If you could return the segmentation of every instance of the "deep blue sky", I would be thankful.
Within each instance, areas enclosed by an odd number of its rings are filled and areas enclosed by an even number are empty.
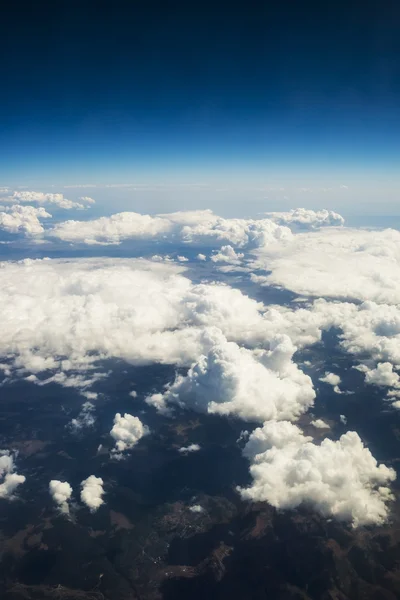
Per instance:
[[[223,173],[246,177],[256,174],[347,173],[395,173],[398,169],[400,153],[400,3],[395,0],[377,0],[321,2],[304,0],[228,2],[84,1],[23,2],[8,0],[1,14],[0,119],[0,185],[25,181],[62,182],[149,180],[172,173],[177,178]]]

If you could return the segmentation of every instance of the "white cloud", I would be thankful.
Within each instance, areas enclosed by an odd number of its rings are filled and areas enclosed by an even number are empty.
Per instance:
[[[199,444],[191,444],[188,446],[179,448],[178,451],[179,453],[183,454],[187,454],[199,451],[201,448]]]
[[[243,451],[244,455],[251,461],[250,471],[254,482],[249,488],[240,490],[243,498],[254,501],[266,501],[278,509],[293,509],[303,504],[309,505],[326,517],[333,516],[344,521],[349,521],[355,526],[385,523],[388,516],[388,502],[394,498],[387,486],[396,478],[395,471],[382,464],[378,466],[376,461],[355,432],[347,432],[337,441],[326,439],[319,445],[312,443],[311,438],[304,436],[298,427],[288,422],[269,421],[252,433]]]
[[[101,217],[97,219],[89,221],[66,221],[57,225],[47,233],[51,236],[69,242],[75,242],[93,245],[94,244],[119,244],[126,239],[149,239],[161,236],[171,230],[171,223],[166,219],[131,212],[116,213],[110,217]]]
[[[80,201],[84,203],[90,204],[94,204],[95,202],[95,200],[91,197],[87,196],[83,196],[79,198]]]
[[[286,212],[273,212],[265,213],[265,216],[274,221],[280,225],[286,225],[296,230],[304,230],[315,229],[326,226],[340,226],[344,225],[344,220],[341,215],[332,211],[324,210],[315,211],[303,208],[299,208]]]
[[[126,259],[28,260],[2,263],[0,270],[0,307],[3,317],[2,335],[0,339],[0,356],[14,357],[12,367],[33,373],[53,369],[58,372],[44,380],[34,380],[39,385],[55,382],[62,385],[87,388],[100,377],[99,373],[83,375],[81,371],[90,368],[97,359],[115,357],[137,365],[156,362],[189,366],[210,349],[218,329],[227,340],[248,346],[269,346],[269,342],[276,334],[279,324],[285,320],[282,316],[275,322],[263,305],[247,297],[238,290],[222,284],[204,284],[194,285],[182,275],[183,268],[175,264],[154,263],[142,260]]]
[[[323,420],[321,419],[315,419],[317,420],[313,420],[309,423],[312,425],[316,428],[321,429],[330,429],[330,425]]]
[[[0,214],[0,229],[9,233],[22,233],[28,236],[33,236],[42,234],[45,231],[39,219],[49,218],[52,216],[41,207],[37,208],[30,206],[13,205],[13,206],[5,208]]]
[[[244,255],[243,253],[236,253],[234,249],[231,245],[225,245],[221,247],[220,251],[216,253],[211,256],[211,260],[214,262],[225,262],[233,264],[239,264]]]
[[[200,253],[197,255],[197,259],[201,261],[206,261],[207,258],[205,254]]]
[[[387,363],[379,363],[375,369],[363,369],[365,373],[365,379],[366,383],[381,386],[388,386],[399,387],[399,375],[393,371],[393,364],[385,362]]]
[[[319,378],[319,380],[328,384],[334,387],[335,386],[339,385],[341,382],[341,377],[336,374],[330,372],[326,372],[324,376]]]
[[[163,395],[156,394],[147,398],[147,403],[152,404],[160,410],[171,404],[177,404],[182,407],[205,413],[227,415],[234,415],[246,420],[287,419],[295,420],[312,405],[315,396],[311,379],[301,371],[292,361],[295,348],[287,336],[281,335],[271,340],[269,350],[259,350],[253,351],[239,347],[235,342],[229,342],[220,334],[216,334],[212,341],[211,349],[206,355],[202,355],[191,367],[186,376],[178,375],[175,380],[167,389]]]
[[[289,228],[278,225],[269,219],[225,219],[209,213],[208,218],[203,218],[201,222],[187,224],[182,227],[179,233],[180,237],[188,243],[197,243],[208,244],[212,242],[228,243],[234,246],[254,248],[261,246],[266,246],[272,243],[286,239],[290,239],[292,234]]]
[[[347,418],[346,416],[341,414],[339,418],[340,418],[340,422],[344,425],[348,424],[347,423]]]
[[[18,486],[25,482],[25,476],[15,473],[14,455],[9,450],[0,450],[0,498],[8,499],[12,499],[14,493]]]
[[[51,480],[49,484],[49,491],[54,501],[57,505],[62,513],[69,514],[69,501],[71,497],[72,493],[72,488],[68,482],[64,482],[57,480]]]
[[[72,201],[64,197],[63,193],[47,193],[32,191],[14,191],[12,197],[12,201],[20,203],[30,203],[34,202],[40,204],[51,204],[63,209],[83,209],[85,208],[84,204]]]
[[[271,243],[293,237],[289,228],[278,225],[269,219],[225,219],[214,214],[208,210],[204,211],[189,211],[152,216],[131,212],[118,213],[108,217],[103,217],[89,221],[68,221],[58,224],[48,232],[50,236],[65,241],[89,244],[118,244],[127,239],[152,239],[165,237],[170,240],[177,239],[187,243],[228,243],[241,247],[247,246],[252,247],[265,246]]]
[[[336,374],[330,372],[326,372],[324,376],[319,378],[320,381],[328,384],[332,386],[335,392],[336,393],[340,394],[342,393],[339,387],[339,385],[341,382],[341,377]]]
[[[313,232],[301,233],[277,243],[259,249],[254,267],[267,269],[271,274],[264,276],[254,276],[254,281],[261,284],[280,286],[306,296],[343,298],[373,301],[379,303],[396,304],[400,303],[400,232],[395,230],[373,231],[344,228],[328,228]]]
[[[119,412],[114,416],[114,425],[110,432],[110,434],[116,442],[115,447],[112,451],[113,454],[118,457],[125,451],[132,449],[140,439],[150,433],[149,428],[141,422],[139,418],[126,413],[122,416]]]
[[[102,479],[93,475],[91,475],[86,479],[81,482],[81,495],[80,493],[81,500],[90,510],[92,512],[96,512],[101,505],[105,503],[102,497],[104,494],[103,483],[104,483]]]

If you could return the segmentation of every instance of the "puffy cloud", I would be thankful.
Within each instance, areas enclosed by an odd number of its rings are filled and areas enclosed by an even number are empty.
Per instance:
[[[82,374],[82,370],[93,368],[93,363],[100,359],[116,357],[137,365],[155,362],[188,366],[211,349],[217,328],[227,340],[248,346],[268,346],[285,317],[274,320],[262,304],[251,299],[237,290],[221,284],[194,284],[182,274],[183,268],[177,265],[130,259],[26,260],[18,262],[5,262],[0,264],[0,307],[3,317],[2,335],[0,339],[0,355],[10,358],[10,367],[35,373],[52,369],[58,372],[44,380],[33,380],[39,385],[55,382],[62,385],[87,388],[100,377],[99,373]]]
[[[57,505],[62,513],[69,514],[69,501],[71,497],[72,493],[72,488],[68,482],[64,482],[57,480],[51,480],[49,484],[49,491],[54,501]]]
[[[132,238],[135,239],[146,239],[160,237],[170,231],[172,227],[170,222],[166,219],[130,212],[116,213],[110,217],[101,217],[97,219],[89,221],[79,221],[71,220],[60,223],[48,232],[51,237],[58,238],[64,241],[88,244],[119,244],[124,240]]]
[[[233,264],[239,264],[244,255],[243,253],[236,253],[233,247],[229,245],[226,245],[221,247],[220,251],[216,253],[211,256],[211,260],[214,262],[225,262]]]
[[[126,413],[122,416],[119,412],[114,416],[114,425],[110,432],[110,434],[116,442],[115,447],[112,451],[112,454],[117,457],[120,457],[123,452],[134,447],[141,438],[150,433],[149,428],[141,422],[139,418]]]
[[[201,261],[206,261],[206,257],[207,259],[206,255],[205,255],[201,253],[200,252],[197,256],[197,259]]]
[[[324,376],[319,378],[320,381],[328,384],[332,386],[335,392],[339,394],[342,393],[339,387],[339,385],[341,382],[341,377],[336,374],[330,372],[326,372]]]
[[[13,497],[14,493],[18,486],[25,482],[25,476],[15,473],[14,455],[7,450],[0,450],[0,498],[5,498],[9,499]]]
[[[3,328],[0,343],[0,355],[7,356],[14,354],[16,367],[23,367],[33,373],[48,369],[62,369],[52,380],[65,385],[87,385],[78,374],[73,380],[66,378],[65,371],[89,367],[95,358],[118,357],[140,364],[167,359],[169,353],[171,362],[185,361],[185,348],[191,358],[198,348],[199,331],[187,332],[178,330],[182,316],[186,311],[187,294],[191,288],[190,281],[179,275],[179,267],[149,263],[145,261],[100,259],[92,261],[79,260],[75,261],[27,260],[16,263],[2,263],[0,269],[0,306],[3,313]]]
[[[385,362],[387,363],[378,363],[377,368],[369,370],[367,366],[364,370],[365,374],[365,379],[366,383],[381,386],[388,386],[399,387],[399,375],[393,371],[393,364]]]
[[[341,379],[339,375],[330,372],[326,372],[324,376],[319,378],[319,380],[328,384],[334,387],[335,386],[339,385],[341,383]]]
[[[178,375],[173,383],[168,386],[164,394],[156,394],[147,398],[147,402],[162,410],[170,404],[177,404],[182,407],[205,413],[237,416],[246,420],[263,421],[267,419],[296,419],[312,405],[315,396],[311,379],[301,371],[292,361],[295,348],[287,336],[281,335],[271,340],[269,350],[259,350],[253,351],[239,347],[236,343],[227,341],[223,336],[216,334],[210,351],[193,364],[186,375]]]
[[[344,218],[339,214],[332,211],[325,210],[315,211],[303,208],[299,208],[286,212],[271,212],[265,213],[265,216],[272,220],[280,225],[286,225],[295,230],[304,230],[315,229],[326,226],[344,226]]]
[[[348,424],[347,423],[347,418],[346,416],[341,414],[339,417],[340,418],[340,422],[344,425]]]
[[[83,196],[79,198],[80,201],[84,203],[90,204],[94,204],[95,202],[95,200],[91,197],[87,196]]]
[[[24,483],[26,479],[25,476],[14,473],[7,473],[4,478],[0,485],[0,498],[12,498],[16,489],[20,484]]]
[[[9,233],[22,233],[29,236],[39,235],[43,233],[44,229],[39,219],[48,218],[52,216],[42,207],[37,208],[30,206],[13,205],[13,206],[5,208],[0,214],[0,229]]]
[[[350,431],[345,434],[337,441],[326,439],[319,445],[314,444],[310,437],[306,437],[298,427],[288,422],[269,421],[252,433],[243,451],[244,455],[251,461],[250,471],[254,482],[249,488],[240,490],[242,498],[254,501],[266,501],[278,509],[293,509],[303,504],[311,506],[326,517],[333,516],[344,521],[349,521],[356,527],[361,525],[382,524],[388,519],[388,502],[394,498],[388,486],[396,477],[394,470],[382,465],[378,465],[368,449],[364,447],[357,433]]]
[[[47,193],[32,191],[14,191],[12,198],[13,202],[24,203],[30,203],[35,202],[39,204],[51,204],[63,209],[83,209],[85,208],[84,204],[72,201],[64,197],[63,193]]]
[[[400,303],[400,232],[389,229],[382,231],[372,231],[347,228],[329,228],[307,233],[302,233],[258,249],[258,260],[254,263],[255,267],[268,269],[271,273],[265,276],[253,276],[254,281],[261,284],[280,286],[306,296],[320,296],[373,301],[379,303],[396,304]]]
[[[80,493],[81,500],[90,510],[92,512],[96,512],[101,505],[105,503],[102,497],[104,495],[103,482],[101,478],[91,475],[86,479],[81,482],[81,495]]]
[[[278,225],[269,219],[248,220],[242,219],[225,219],[214,214],[210,211],[188,211],[153,216],[130,212],[118,213],[108,217],[103,217],[89,221],[67,221],[59,224],[49,231],[49,235],[64,241],[77,242],[88,244],[118,244],[127,239],[152,239],[162,237],[169,239],[178,239],[187,243],[199,243],[208,244],[212,243],[231,244],[242,247],[252,247],[265,246],[271,243],[293,237],[289,228]]]
[[[201,448],[199,444],[191,444],[188,446],[179,448],[178,451],[179,453],[183,454],[187,454],[199,451]]]
[[[268,246],[270,244],[287,239],[291,239],[292,234],[289,228],[278,225],[269,219],[225,219],[211,214],[208,221],[204,219],[201,223],[183,226],[180,232],[180,237],[188,243],[197,243],[208,244],[211,242],[227,243],[235,246],[252,248]]]
[[[316,428],[321,429],[330,429],[330,425],[323,420],[321,419],[315,419],[317,420],[313,420],[309,423],[312,425]]]

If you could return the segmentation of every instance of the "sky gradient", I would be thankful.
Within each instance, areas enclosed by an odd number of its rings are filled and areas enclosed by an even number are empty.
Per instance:
[[[310,1],[228,3],[126,2],[44,2],[27,6],[18,2],[8,3],[2,15],[3,31],[0,42],[3,57],[0,70],[3,92],[0,97],[0,185],[101,183],[162,182],[243,182],[278,180],[280,187],[287,180],[304,180],[306,185],[326,187],[356,181],[368,191],[372,180],[377,191],[384,185],[399,188],[398,166],[400,155],[400,6],[394,0],[323,3]]]

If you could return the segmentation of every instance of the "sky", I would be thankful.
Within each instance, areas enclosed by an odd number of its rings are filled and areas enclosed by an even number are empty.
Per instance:
[[[314,1],[262,2],[254,0],[246,3],[122,2],[8,2],[2,14],[0,81],[3,89],[0,99],[0,185],[44,186],[89,184],[108,185],[131,183],[176,187],[176,193],[151,196],[150,209],[158,210],[159,205],[211,203],[227,214],[231,204],[242,213],[244,200],[250,201],[253,214],[265,203],[268,209],[321,206],[325,197],[303,199],[301,188],[334,189],[327,201],[327,207],[349,213],[395,214],[399,187],[398,164],[400,156],[400,7],[394,0],[323,3]],[[200,184],[213,192],[179,200],[179,186]],[[261,196],[250,189],[264,185],[294,188],[297,192]],[[120,204],[130,209],[133,196],[125,194]],[[148,202],[149,195],[139,195],[140,208]],[[104,203],[112,202],[112,195],[103,193]],[[354,191],[351,196],[344,194],[345,186]],[[229,190],[222,197],[220,188]]]

